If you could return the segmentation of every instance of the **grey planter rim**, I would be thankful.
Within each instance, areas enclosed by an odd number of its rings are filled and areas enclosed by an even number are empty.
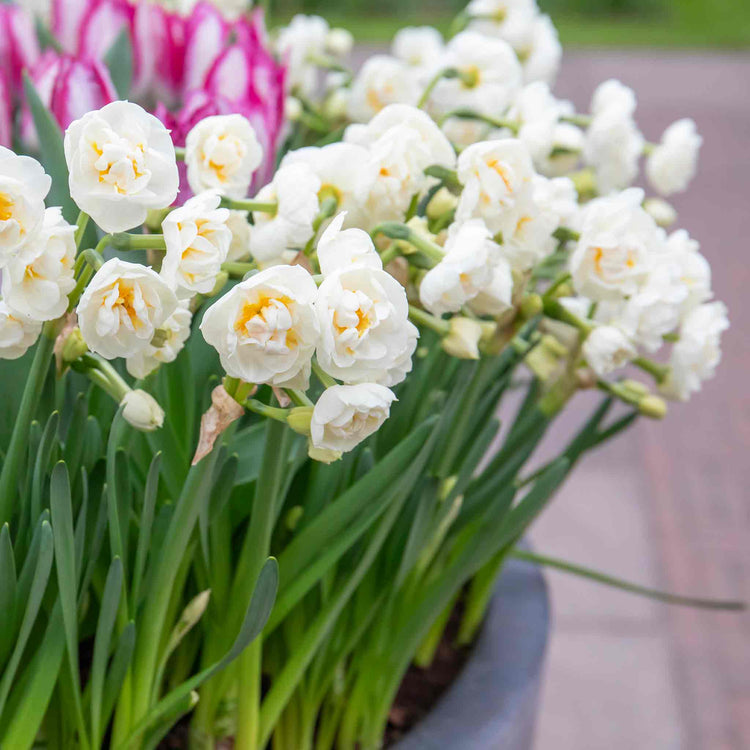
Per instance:
[[[545,580],[538,567],[516,560],[510,560],[503,571],[481,632],[461,673],[427,717],[394,746],[395,750],[528,750],[532,747],[550,625],[550,604]]]

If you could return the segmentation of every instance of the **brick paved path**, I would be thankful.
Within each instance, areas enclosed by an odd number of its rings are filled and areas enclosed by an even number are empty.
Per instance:
[[[666,422],[643,424],[581,466],[533,535],[539,550],[679,592],[750,599],[750,166],[750,55],[721,56],[704,53],[580,53],[567,55],[557,92],[584,108],[596,83],[614,75],[637,89],[639,99],[638,121],[650,139],[656,139],[667,124],[682,116],[693,116],[705,138],[699,177],[689,193],[675,201],[683,225],[697,238],[713,266],[715,294],[729,305],[732,322],[719,375],[688,407],[675,406]],[[663,607],[554,574],[550,576],[556,617],[537,750],[664,750],[740,750],[750,747],[750,615],[715,614]]]

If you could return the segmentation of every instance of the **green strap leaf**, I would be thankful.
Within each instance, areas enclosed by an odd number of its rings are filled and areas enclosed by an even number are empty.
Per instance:
[[[747,607],[747,602],[732,600],[718,600],[677,595],[632,583],[598,571],[553,557],[545,556],[519,549],[513,549],[510,556],[538,565],[548,567],[584,578],[597,583],[672,605],[683,606],[704,609],[730,611],[745,611]]]
[[[107,725],[112,714],[131,662],[135,646],[136,634],[135,622],[130,621],[121,634],[116,651],[112,659],[103,690],[101,720],[103,726]]]
[[[102,715],[102,698],[106,670],[112,636],[122,591],[122,582],[123,574],[121,560],[115,556],[110,566],[102,597],[99,617],[96,630],[91,675],[91,695],[90,700],[92,745],[97,748],[101,739]]]
[[[10,537],[9,525],[5,523],[0,531],[0,612],[2,616],[0,620],[0,664],[4,664],[13,644],[16,626],[16,620],[14,612],[17,583],[17,578],[13,547]]]
[[[39,538],[39,551],[25,611],[13,652],[0,682],[0,725],[2,725],[2,716],[7,698],[22,656],[38,614],[50,575],[54,552],[52,529],[48,522],[44,521],[41,526]]]
[[[133,74],[133,54],[131,41],[127,29],[123,29],[105,56],[105,62],[109,70],[112,81],[119,97],[124,100],[129,98]]]
[[[178,713],[186,698],[206,681],[232,663],[261,632],[265,626],[273,606],[278,588],[278,564],[274,558],[269,558],[260,573],[240,631],[232,647],[222,659],[193,677],[168,694],[155,706],[148,713],[137,725],[130,736],[121,744],[118,750],[125,750],[135,745],[139,738],[153,731],[160,723],[163,717]]]
[[[151,536],[157,496],[162,453],[157,453],[151,463],[146,481],[136,553],[133,577],[131,609],[135,612],[138,605],[141,584],[151,540]]]

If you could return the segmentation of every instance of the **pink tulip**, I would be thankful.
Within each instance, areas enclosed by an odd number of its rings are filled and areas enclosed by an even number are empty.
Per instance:
[[[13,104],[8,83],[5,76],[0,76],[0,146],[12,147],[13,141],[13,132],[12,128],[13,114]]]
[[[93,60],[77,58],[47,50],[32,72],[31,78],[42,101],[53,114],[61,128],[65,130],[73,121],[89,111],[98,109],[118,98],[107,68],[101,63]],[[24,116],[23,129],[24,140],[33,144],[36,139],[30,115],[27,111]]]
[[[229,42],[234,26],[225,19],[217,8],[209,2],[201,1],[194,8],[185,24],[185,38],[183,92],[186,93],[203,87],[208,71]]]
[[[0,7],[0,69],[7,74],[7,84],[16,92],[20,92],[22,83],[22,74],[25,69],[31,69],[41,55],[32,17],[28,12],[19,6],[2,3]]]

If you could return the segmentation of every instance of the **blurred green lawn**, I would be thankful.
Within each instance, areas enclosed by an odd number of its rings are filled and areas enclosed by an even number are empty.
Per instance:
[[[538,0],[541,7],[552,16],[564,45],[578,46],[649,47],[716,47],[733,49],[750,48],[750,0],[545,0]],[[377,4],[351,0],[289,0],[273,15],[280,21],[299,11],[324,15],[332,24],[349,28],[360,41],[381,42],[390,40],[397,29],[407,25],[430,24],[445,32],[450,28],[454,8],[460,8],[464,3],[459,0],[383,0]],[[382,9],[376,13],[372,6]]]

